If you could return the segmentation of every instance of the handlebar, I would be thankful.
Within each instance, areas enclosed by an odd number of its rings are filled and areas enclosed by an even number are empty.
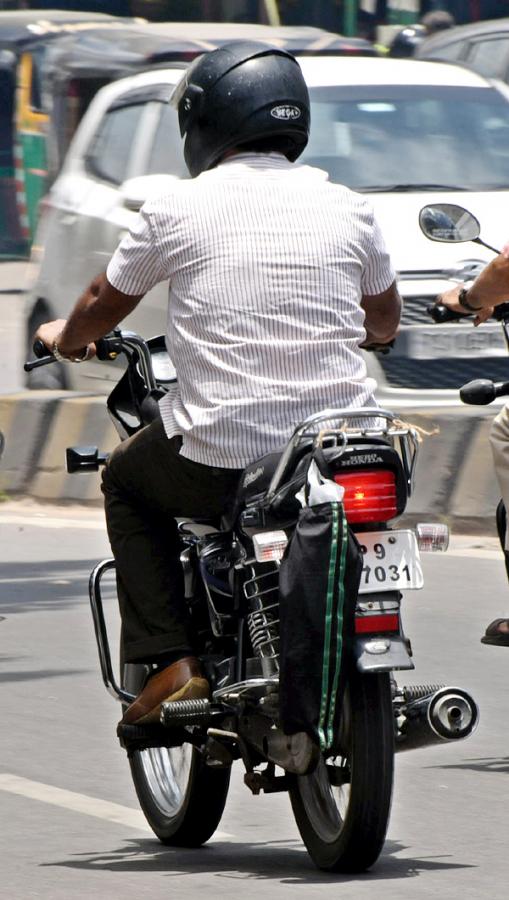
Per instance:
[[[495,399],[500,397],[509,395],[509,382],[495,383],[486,379],[476,379],[462,386],[460,390],[460,397],[463,403],[470,405],[488,405]]]
[[[458,313],[451,310],[442,304],[434,304],[436,305],[429,306],[426,311],[435,324],[443,324],[451,322],[455,322],[466,318],[470,318],[472,314],[466,313]]]
[[[99,360],[104,361],[111,361],[123,350],[120,332],[107,335],[96,342],[96,355]],[[36,359],[25,362],[24,367],[24,372],[30,372],[37,368],[57,362],[55,356],[49,352],[42,340],[38,339],[33,344],[33,352]]]
[[[139,364],[142,375],[149,391],[157,389],[157,384],[153,373],[150,349],[146,341],[134,332],[115,330],[96,341],[96,357],[102,361],[113,361],[121,352],[129,359],[133,359]],[[33,351],[36,359],[27,361],[24,365],[24,371],[30,372],[36,368],[54,363],[56,359],[53,355],[48,353],[48,349],[41,340],[36,340],[33,345]]]
[[[442,304],[436,304],[428,307],[426,311],[436,324],[443,324],[453,322],[472,317],[472,313],[458,313],[451,310]],[[509,302],[504,302],[495,307],[491,318],[497,321],[504,321],[509,319]]]
[[[36,358],[36,359],[25,362],[24,367],[24,372],[30,372],[35,369],[56,362],[56,358],[52,354],[48,353],[48,350],[45,344],[39,339],[33,343],[33,352]]]
[[[384,343],[373,343],[361,345],[361,349],[362,349],[368,352],[379,353],[385,355],[389,353],[394,346],[394,338],[392,341]]]

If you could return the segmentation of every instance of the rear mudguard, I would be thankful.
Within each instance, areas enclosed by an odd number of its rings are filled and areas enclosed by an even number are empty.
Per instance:
[[[411,670],[415,668],[411,655],[409,643],[401,634],[355,635],[353,642],[353,654],[358,671],[364,674],[387,672],[393,670]]]

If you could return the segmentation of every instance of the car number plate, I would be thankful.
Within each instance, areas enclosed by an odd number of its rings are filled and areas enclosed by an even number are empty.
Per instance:
[[[458,358],[485,357],[497,357],[506,352],[503,336],[496,327],[490,326],[484,331],[469,329],[464,325],[448,325],[440,328],[421,326],[407,330],[407,345],[406,349],[408,356],[414,359]]]
[[[363,565],[359,593],[366,593],[395,590],[418,589],[423,588],[423,576],[416,536],[412,530],[395,530],[380,532],[361,533],[357,535],[363,553]]]

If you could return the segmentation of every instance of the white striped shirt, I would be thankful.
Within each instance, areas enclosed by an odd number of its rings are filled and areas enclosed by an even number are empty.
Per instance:
[[[375,382],[368,378],[359,343],[365,339],[364,313],[360,306],[361,295],[376,295],[389,288],[395,276],[371,208],[362,196],[328,180],[327,172],[287,161],[281,154],[240,154],[232,157],[194,179],[176,182],[170,193],[144,204],[135,228],[121,242],[108,267],[107,278],[114,287],[127,294],[143,294],[160,281],[169,280],[167,348],[177,372],[178,386],[161,400],[160,407],[167,436],[183,435],[182,454],[194,461],[218,467],[240,468],[267,453],[283,447],[297,423],[323,408],[374,405]]]

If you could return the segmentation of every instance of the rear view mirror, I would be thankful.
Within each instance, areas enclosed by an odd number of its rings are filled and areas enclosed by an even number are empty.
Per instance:
[[[473,241],[479,238],[480,226],[475,216],[462,207],[454,204],[443,203],[425,206],[419,213],[419,225],[426,237],[434,241],[451,243]]]
[[[178,180],[177,176],[166,174],[156,174],[135,177],[124,182],[121,187],[121,192],[123,205],[128,209],[137,212],[147,200],[156,198],[165,194],[174,184],[176,180]]]

